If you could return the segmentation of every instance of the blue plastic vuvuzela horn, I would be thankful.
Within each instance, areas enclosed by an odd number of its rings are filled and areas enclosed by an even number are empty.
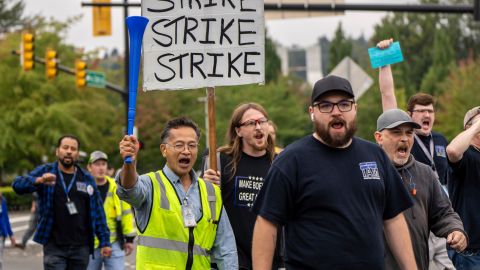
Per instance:
[[[148,23],[148,19],[144,17],[140,16],[131,16],[126,18],[126,22],[129,34],[129,93],[128,112],[127,135],[133,135],[133,131],[136,111],[136,98],[137,92],[139,71],[140,65],[141,51],[144,31]],[[131,157],[126,157],[124,162],[128,164],[132,163]]]

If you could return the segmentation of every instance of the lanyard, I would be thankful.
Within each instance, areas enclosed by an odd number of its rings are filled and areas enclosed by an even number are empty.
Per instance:
[[[431,167],[434,172],[436,177],[439,179],[439,176],[437,171],[436,168],[433,157],[434,153],[434,148],[433,137],[434,136],[430,135],[430,144],[429,142],[430,154],[428,151],[426,147],[417,134],[414,134],[414,137],[417,142],[421,148],[424,153],[428,158],[431,163]]]
[[[64,179],[63,174],[61,170],[59,170],[59,175],[62,185],[62,186],[67,197],[67,201],[70,201],[69,196],[68,194],[72,187],[76,177],[77,170],[75,170],[75,172],[67,189]]]
[[[424,153],[430,161],[432,164],[433,169],[435,165],[434,166],[433,153],[434,148],[433,137],[430,137],[429,145],[430,151],[431,152],[429,152],[424,144],[418,136],[417,134],[414,134],[414,137],[417,142],[421,148]]]

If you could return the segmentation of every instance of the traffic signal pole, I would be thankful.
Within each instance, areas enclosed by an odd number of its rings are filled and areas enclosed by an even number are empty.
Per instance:
[[[319,12],[323,11],[328,12],[355,11],[376,11],[405,12],[428,13],[443,13],[464,14],[468,13],[473,14],[476,21],[480,21],[480,0],[474,0],[474,5],[466,5],[462,4],[456,5],[424,4],[355,4],[345,3],[339,4],[335,3],[327,4],[313,4],[306,1],[303,3],[290,3],[264,4],[264,11],[300,11],[310,12],[312,11]],[[141,7],[141,3],[126,3],[127,1],[123,3],[82,3],[81,6],[98,6],[121,7]]]
[[[109,82],[106,82],[105,88],[112,91],[120,94],[124,97],[126,96],[128,100],[128,93],[121,87],[117,85],[113,84]],[[57,64],[57,70],[70,74],[75,76],[76,74],[75,69],[72,69],[66,66],[59,64]],[[45,59],[34,56],[34,60],[37,64],[38,63],[45,65],[46,63]],[[17,55],[21,56],[21,53],[13,49],[12,53],[13,55]]]

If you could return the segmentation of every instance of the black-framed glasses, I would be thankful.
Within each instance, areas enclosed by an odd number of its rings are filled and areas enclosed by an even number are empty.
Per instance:
[[[331,113],[336,105],[338,109],[341,112],[346,112],[351,111],[355,102],[351,100],[342,100],[336,103],[326,101],[322,101],[314,103],[313,102],[313,106],[316,106],[319,110],[320,112],[325,113]]]
[[[168,143],[164,143],[167,145],[171,147],[177,152],[181,152],[187,149],[190,151],[194,151],[198,149],[199,143],[190,143],[186,144],[182,143],[176,143],[173,145],[172,145]]]
[[[245,122],[239,124],[239,126],[243,126],[249,128],[254,128],[258,125],[257,124],[263,127],[264,126],[268,124],[268,119],[264,117],[257,119],[246,120]]]

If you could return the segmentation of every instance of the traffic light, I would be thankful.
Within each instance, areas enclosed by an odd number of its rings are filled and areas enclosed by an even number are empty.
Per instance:
[[[28,71],[33,69],[34,67],[34,62],[35,58],[34,51],[34,36],[33,34],[28,32],[24,32],[22,35],[21,57],[21,62],[23,69],[23,70]]]
[[[51,49],[47,49],[45,55],[45,65],[46,75],[47,79],[53,79],[56,77],[57,73],[57,60],[56,55],[57,57],[57,53],[55,50]]]
[[[97,6],[92,8],[93,17],[93,35],[96,36],[109,36],[112,34],[111,25],[111,8],[108,6],[100,6],[102,7]],[[108,0],[93,0],[93,3],[109,3],[112,1]]]
[[[85,87],[86,85],[86,76],[87,74],[86,69],[87,65],[85,61],[80,60],[76,60],[75,64],[75,68],[76,72],[75,71],[76,79],[76,86],[79,88]]]

